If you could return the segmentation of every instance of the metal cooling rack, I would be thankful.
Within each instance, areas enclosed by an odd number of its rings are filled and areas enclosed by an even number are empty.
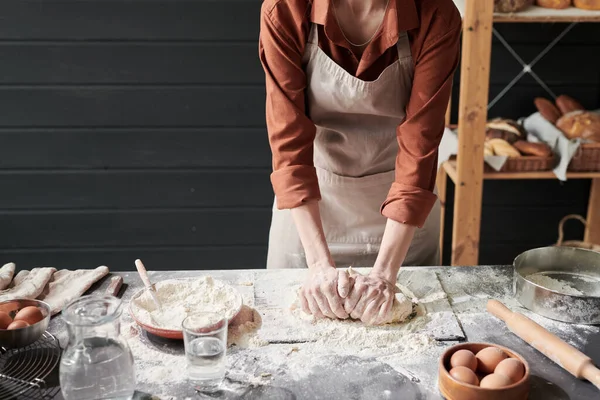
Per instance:
[[[28,346],[16,349],[7,349],[0,347],[0,400],[9,399],[51,399],[57,392],[59,388],[47,388],[47,378],[60,361],[61,351],[58,340],[51,334],[46,331],[39,340]]]

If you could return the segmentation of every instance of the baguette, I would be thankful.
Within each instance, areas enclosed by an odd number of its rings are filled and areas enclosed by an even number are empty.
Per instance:
[[[533,101],[536,107],[542,116],[547,120],[553,124],[555,124],[562,115],[561,111],[557,107],[557,106],[550,101],[544,98],[538,97]]]
[[[559,95],[555,101],[556,105],[563,115],[575,111],[582,111],[586,109],[577,101],[571,97],[566,95]]]
[[[547,144],[543,143],[536,143],[530,142],[523,140],[514,143],[513,146],[521,153],[525,155],[541,157],[550,157],[552,154],[552,150]]]
[[[554,9],[565,9],[571,6],[572,1],[570,0],[536,0],[536,5],[540,7]]]

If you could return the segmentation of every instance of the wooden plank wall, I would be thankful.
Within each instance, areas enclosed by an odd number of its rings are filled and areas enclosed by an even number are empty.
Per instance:
[[[14,260],[22,269],[41,264],[68,267],[92,267],[103,263],[116,270],[131,269],[135,258],[140,257],[153,269],[263,268],[273,198],[269,180],[270,156],[264,125],[264,76],[258,60],[259,1],[242,0],[196,1],[170,0],[31,0],[0,3],[0,112],[0,180],[3,194],[0,198],[0,261]]]
[[[257,57],[260,0],[23,0],[0,2],[0,162],[0,228],[0,262],[15,261],[21,269],[39,265],[79,268],[107,264],[114,270],[133,269],[133,259],[142,257],[150,269],[260,268],[264,266],[272,197],[269,179],[270,157],[264,123],[264,76]],[[585,210],[586,184],[549,182],[512,185],[504,182],[486,186],[486,199],[496,201],[484,214],[484,223],[493,228],[484,229],[482,260],[502,262],[537,235],[529,222],[525,228],[516,223],[534,207],[540,210],[533,222],[545,221],[545,232],[565,212]],[[588,104],[598,103],[598,31],[584,25],[575,29],[540,67],[540,73],[568,89]],[[512,26],[502,30],[525,53],[547,41],[554,28]],[[518,72],[518,65],[495,45],[492,93]],[[496,113],[511,116],[526,108],[535,89],[526,85],[497,107]]]

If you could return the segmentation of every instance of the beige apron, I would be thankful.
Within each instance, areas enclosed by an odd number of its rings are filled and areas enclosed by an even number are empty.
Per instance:
[[[303,59],[307,76],[307,113],[317,128],[314,146],[314,160],[322,199],[319,204],[325,234],[333,258],[337,266],[372,267],[376,259],[387,219],[380,214],[380,207],[386,198],[394,178],[395,159],[398,153],[396,130],[405,117],[405,109],[410,95],[413,76],[413,63],[407,34],[402,32],[397,43],[398,61],[387,67],[375,81],[367,82],[354,77],[328,57],[318,46],[317,25],[313,23]],[[307,266],[302,245],[289,210],[278,210],[274,205],[269,241],[267,268],[301,268]],[[424,226],[416,231],[404,265],[439,265],[439,201],[435,206]]]

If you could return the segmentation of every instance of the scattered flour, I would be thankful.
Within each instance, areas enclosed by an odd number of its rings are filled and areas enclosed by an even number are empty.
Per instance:
[[[141,329],[134,323],[123,326],[122,335],[127,341],[135,360],[136,370],[136,382],[146,384],[157,384],[161,382],[170,383],[180,383],[185,381],[187,377],[185,373],[186,359],[184,354],[172,351],[165,345],[163,350],[150,346],[142,341],[141,336]]]
[[[215,280],[208,275],[197,279],[184,279],[160,281],[156,285],[157,296],[161,304],[162,311],[157,308],[149,292],[145,291],[137,298],[132,299],[132,310],[136,318],[147,325],[160,327],[165,329],[180,330],[183,320],[190,314],[198,312],[213,312],[231,319],[240,308],[242,303],[241,295],[235,288],[220,281]]]
[[[535,273],[537,274],[528,275],[526,279],[534,283],[547,289],[555,291],[563,294],[570,295],[575,295],[580,296],[585,294],[574,288],[568,284],[568,282],[561,280],[552,278],[543,273]]]

